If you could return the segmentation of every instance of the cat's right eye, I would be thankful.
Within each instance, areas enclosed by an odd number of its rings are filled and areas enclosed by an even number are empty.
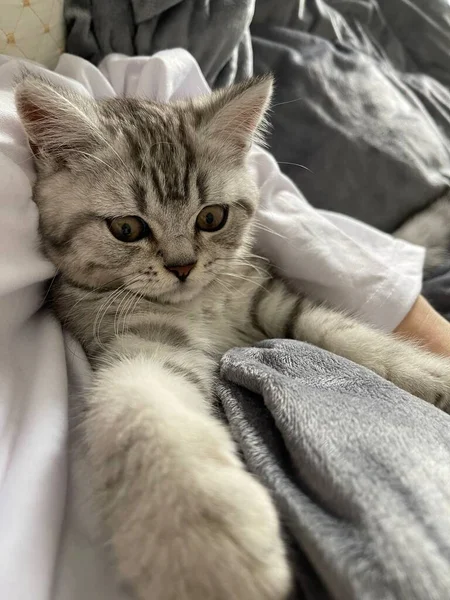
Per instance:
[[[224,227],[228,217],[228,211],[227,207],[220,205],[211,205],[203,208],[198,215],[196,222],[198,229],[207,232],[214,232]]]
[[[149,235],[150,231],[149,227],[146,222],[139,217],[135,216],[127,216],[123,217],[119,217],[108,220],[108,227],[113,236],[120,241],[126,243],[135,242]]]

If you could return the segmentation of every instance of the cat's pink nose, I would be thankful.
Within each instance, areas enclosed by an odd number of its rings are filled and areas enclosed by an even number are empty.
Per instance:
[[[194,267],[196,263],[184,265],[173,265],[164,267],[171,272],[181,281],[185,281]]]

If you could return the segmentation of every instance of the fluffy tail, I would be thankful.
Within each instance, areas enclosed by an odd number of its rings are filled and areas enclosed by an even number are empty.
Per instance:
[[[432,205],[412,217],[394,233],[394,237],[426,247],[426,254],[424,268],[425,275],[431,272],[450,259],[450,192],[447,192],[444,196],[435,201]]]

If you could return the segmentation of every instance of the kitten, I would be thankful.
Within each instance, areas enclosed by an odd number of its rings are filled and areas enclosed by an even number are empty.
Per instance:
[[[94,368],[94,384],[84,400],[81,425],[86,460],[93,472],[92,490],[120,577],[129,583],[140,600],[282,600],[288,595],[291,579],[276,514],[267,491],[241,465],[226,427],[213,415],[212,390],[218,359],[229,347],[253,344],[267,337],[287,337],[308,341],[368,367],[408,391],[444,409],[450,406],[450,363],[295,294],[250,252],[258,191],[246,165],[247,151],[261,129],[273,86],[270,78],[253,79],[203,98],[164,105],[136,99],[107,99],[96,102],[30,76],[19,84],[16,93],[17,108],[35,158],[38,175],[33,194],[39,210],[43,250],[60,272],[52,290],[57,316],[84,346]]]

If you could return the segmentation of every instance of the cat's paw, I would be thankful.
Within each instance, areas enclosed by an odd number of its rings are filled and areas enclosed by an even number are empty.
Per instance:
[[[255,479],[241,468],[227,467],[219,470],[215,464],[211,469],[205,469],[202,475],[205,485],[197,505],[196,515],[191,515],[192,520],[185,529],[184,548],[191,556],[184,573],[184,588],[187,593],[183,596],[180,589],[172,598],[191,600],[285,600],[290,588],[290,572],[275,510],[268,493]]]
[[[437,358],[437,360],[429,359],[420,372],[413,378],[412,377],[409,392],[427,401],[445,412],[450,414],[450,361]]]
[[[395,356],[395,367],[389,369],[389,374],[387,378],[400,387],[412,394],[423,399],[444,411],[450,414],[450,360],[424,351],[414,346]]]
[[[137,362],[123,364],[102,374],[89,400],[90,408],[80,430],[94,507],[100,518],[101,534],[108,547],[118,581],[130,589],[133,600],[284,600],[290,591],[290,571],[276,511],[268,492],[243,466],[236,456],[234,444],[226,427],[210,414],[204,399],[189,381],[167,377],[166,372],[156,364]],[[184,401],[177,399],[184,394]]]
[[[196,448],[190,447],[189,457],[178,465],[183,468],[166,472],[157,489],[153,488],[148,495],[142,494],[126,500],[127,512],[115,520],[112,544],[121,578],[130,584],[137,600],[286,600],[291,587],[291,575],[277,515],[269,493],[254,477],[244,470],[232,451],[224,450],[209,432],[205,432],[195,442]]]

